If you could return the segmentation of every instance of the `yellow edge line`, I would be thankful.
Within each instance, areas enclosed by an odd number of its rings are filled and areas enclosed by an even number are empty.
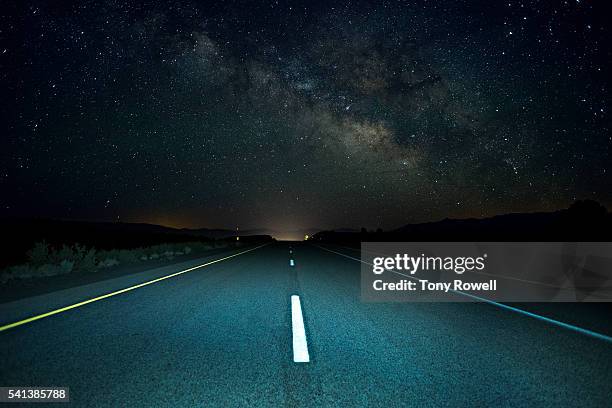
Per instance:
[[[0,327],[0,332],[57,314],[73,309],[101,300],[127,292],[149,285],[204,267],[250,252],[269,244],[265,244],[232,255],[215,260],[193,267],[174,273],[132,286],[93,298],[74,304],[57,309],[38,315],[5,325]]]

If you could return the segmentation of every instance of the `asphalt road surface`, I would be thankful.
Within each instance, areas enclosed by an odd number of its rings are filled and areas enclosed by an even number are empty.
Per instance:
[[[144,407],[191,406],[290,406],[386,406],[470,406],[609,406],[612,393],[612,343],[490,305],[471,303],[361,303],[360,298],[360,263],[305,243],[276,243],[197,269],[0,332],[0,386],[69,386],[73,406]],[[176,272],[209,260],[200,260],[0,305],[0,326]],[[310,362],[298,363],[293,361],[291,295],[299,295]],[[289,266],[291,244],[295,266]]]

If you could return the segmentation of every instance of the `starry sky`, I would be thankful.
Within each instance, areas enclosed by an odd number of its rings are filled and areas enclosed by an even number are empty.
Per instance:
[[[182,227],[272,228],[277,230],[347,227],[387,228],[448,217],[483,217],[502,213],[564,209],[577,199],[594,199],[612,208],[612,138],[610,130],[610,14],[605,1],[329,1],[110,1],[3,1],[0,20],[0,69],[2,136],[0,159],[0,216],[149,222]]]

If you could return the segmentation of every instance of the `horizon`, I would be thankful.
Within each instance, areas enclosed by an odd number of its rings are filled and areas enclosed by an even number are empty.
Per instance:
[[[357,226],[340,226],[329,228],[323,228],[312,226],[296,229],[274,229],[263,226],[249,226],[245,228],[239,228],[238,234],[243,233],[268,232],[275,238],[274,234],[286,237],[290,236],[293,238],[276,238],[282,240],[301,240],[306,232],[316,232],[346,230],[355,231],[359,231],[364,228],[369,231],[374,231],[380,228],[384,231],[392,231],[407,226],[442,222],[448,220],[482,220],[489,219],[501,216],[529,214],[549,214],[570,209],[571,205],[566,207],[550,210],[529,211],[500,213],[478,217],[449,217],[417,222],[408,222],[387,228],[363,225]],[[156,226],[177,230],[186,230],[193,231],[204,230],[230,232],[236,232],[236,228],[200,226],[177,226],[144,220],[140,221],[122,220],[121,219],[109,220],[77,219],[62,218],[30,217],[23,217],[22,220],[91,223],[126,224]],[[584,200],[576,200],[573,204],[580,202],[593,202],[608,210],[608,206],[593,200],[586,199]],[[7,216],[2,218],[10,220]]]

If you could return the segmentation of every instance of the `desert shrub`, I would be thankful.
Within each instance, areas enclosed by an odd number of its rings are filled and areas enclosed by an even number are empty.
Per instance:
[[[157,252],[163,254],[170,252],[172,252],[172,246],[169,244],[161,244],[153,247],[156,253]]]
[[[96,253],[95,249],[86,247],[78,244],[75,244],[73,249],[74,255],[75,269],[86,272],[91,272],[96,270],[97,263],[96,260]]]
[[[9,280],[16,279],[26,279],[33,276],[34,273],[32,267],[28,265],[17,265],[7,269],[2,275],[4,283]]]
[[[59,263],[64,260],[69,260],[76,263],[76,254],[72,247],[65,245],[58,250],[51,253],[48,260],[52,263]]]
[[[27,252],[27,256],[30,263],[36,265],[42,265],[50,261],[50,257],[51,251],[49,246],[44,240],[41,242],[37,242],[32,249]]]
[[[47,250],[46,262],[40,262],[41,257],[45,253],[44,242],[42,243],[37,243],[31,251],[32,257],[37,259],[37,261],[31,261],[32,265],[45,266],[45,275],[52,274],[53,266],[59,266],[63,265],[62,269],[58,269],[57,273],[67,270],[94,271],[97,263],[95,249],[86,247],[79,244],[75,244],[71,246],[63,245],[59,250],[53,251]],[[68,265],[72,265],[69,269]]]
[[[97,257],[99,261],[98,265],[102,267],[106,267],[106,264],[102,264],[102,260],[107,260],[111,259],[116,261],[118,265],[119,264],[126,264],[138,262],[140,258],[138,252],[140,250],[132,250],[123,249],[119,250],[112,250],[102,251],[98,252]]]
[[[70,261],[66,260],[62,260],[64,261],[60,262],[59,267],[62,274],[64,274],[72,272],[74,265],[74,263]]]
[[[212,244],[200,242],[192,242],[194,243],[189,243],[189,253],[193,252],[197,253],[204,252],[213,248]]]
[[[59,265],[49,264],[45,264],[31,270],[27,277],[38,277],[53,276],[61,274],[62,270]]]
[[[63,275],[72,272],[73,264],[72,262],[65,260],[58,265],[48,264],[42,265],[37,268],[33,270],[30,277],[48,276]]]
[[[172,259],[176,256],[204,253],[214,248],[220,248],[233,247],[240,243],[224,241],[214,241],[202,242],[198,241],[183,243],[162,244],[133,249],[97,250],[80,244],[66,245],[54,250],[44,240],[35,244],[27,254],[28,264],[13,266],[0,271],[0,284],[13,279],[24,279],[65,274],[75,271],[84,272],[89,272],[122,264],[130,264],[163,258]]]
[[[34,265],[28,264],[12,266],[4,270],[0,273],[0,283],[5,283],[14,279],[27,279],[39,277],[53,276],[70,273],[73,268],[73,262],[65,260],[58,264],[54,264],[46,263],[38,265]]]
[[[99,261],[97,266],[100,268],[106,268],[114,266],[119,265],[119,261],[117,259],[111,258],[106,258],[103,260]]]
[[[119,263],[126,263],[124,264],[134,263],[138,261],[138,255],[137,250],[133,250],[121,249],[123,250],[118,250],[114,251],[113,258],[117,259]]]
[[[184,248],[184,252],[185,251],[189,253],[197,253],[202,251],[203,249],[203,244],[199,242],[192,242],[194,243],[189,243],[189,245]],[[187,249],[188,247],[188,251]]]

